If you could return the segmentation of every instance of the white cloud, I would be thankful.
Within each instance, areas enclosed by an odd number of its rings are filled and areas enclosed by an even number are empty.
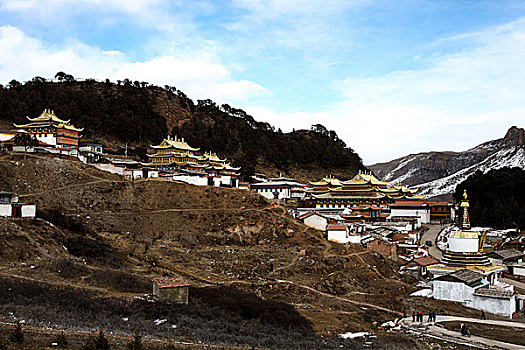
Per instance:
[[[288,131],[292,128],[305,128],[314,123],[321,123],[330,129],[334,129],[345,142],[359,153],[366,163],[385,161],[411,153],[435,150],[464,150],[485,141],[502,137],[511,125],[523,126],[525,107],[523,96],[525,83],[525,19],[475,33],[469,33],[437,42],[429,54],[421,54],[418,61],[424,60],[428,67],[418,70],[398,71],[362,79],[350,78],[333,83],[341,94],[342,99],[327,109],[326,113],[310,114],[299,113],[291,114],[273,113],[266,108],[250,109],[255,117],[261,116]],[[436,55],[444,45],[449,45],[452,40],[456,46],[469,48],[451,53]]]
[[[182,59],[172,56],[162,56],[141,62],[133,62],[125,54],[118,51],[105,51],[77,42],[69,42],[65,48],[47,47],[37,40],[26,35],[16,27],[8,26],[2,26],[0,32],[0,81],[6,83],[13,79],[28,80],[36,76],[53,77],[56,72],[63,71],[80,78],[110,79],[114,80],[128,78],[132,80],[146,81],[160,86],[167,85],[175,86],[185,92],[189,97],[197,99],[211,98],[220,103],[240,101],[261,93],[265,92],[264,88],[253,82],[242,80],[234,80],[227,68],[207,53],[193,52],[196,58],[190,59],[186,58]]]

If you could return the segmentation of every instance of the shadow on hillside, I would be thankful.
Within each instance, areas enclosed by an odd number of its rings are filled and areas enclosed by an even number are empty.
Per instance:
[[[322,338],[313,332],[311,323],[303,317],[290,305],[278,301],[264,300],[235,288],[222,286],[218,287],[190,288],[190,305],[154,302],[138,296],[133,299],[97,297],[85,290],[63,286],[58,286],[4,277],[0,277],[0,316],[6,317],[10,314],[31,323],[42,324],[51,324],[72,330],[102,329],[108,332],[131,334],[138,329],[146,336],[165,338],[183,338],[210,344],[287,349],[305,348],[338,348],[343,340]],[[347,346],[352,342],[344,341]]]

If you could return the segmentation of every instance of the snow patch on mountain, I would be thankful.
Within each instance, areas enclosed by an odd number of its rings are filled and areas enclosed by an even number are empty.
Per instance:
[[[492,169],[496,169],[504,167],[520,167],[525,169],[525,148],[521,147],[511,147],[507,148],[503,148],[489,156],[482,161],[467,168],[462,169],[455,173],[445,177],[419,185],[419,194],[429,197],[441,195],[454,192],[457,185],[463,181],[469,176],[475,172],[478,171],[486,172]]]

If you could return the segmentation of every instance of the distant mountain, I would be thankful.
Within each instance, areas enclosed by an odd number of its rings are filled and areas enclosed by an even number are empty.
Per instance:
[[[99,142],[122,151],[127,143],[128,153],[144,157],[148,146],[159,142],[168,135],[184,137],[191,145],[205,151],[213,151],[233,161],[234,165],[242,167],[243,175],[249,176],[256,172],[261,172],[271,176],[284,175],[305,181],[331,174],[350,179],[359,170],[364,168],[360,157],[338,137],[336,133],[318,124],[309,129],[284,133],[267,123],[258,121],[244,111],[226,104],[218,105],[210,100],[199,100],[195,103],[181,91],[172,86],[161,87],[138,81],[120,80],[115,83],[108,80],[101,82],[91,79],[79,81],[70,75],[60,72],[54,77],[59,81],[50,81],[38,76],[23,84],[15,80],[4,86],[0,85],[0,127],[10,127],[13,122],[24,123],[27,116],[33,117],[39,115],[45,108],[54,110],[59,117],[71,120],[74,125],[84,128],[83,140]]]
[[[525,170],[525,129],[512,126],[503,138],[483,143],[472,149],[461,152],[428,152],[410,155],[385,163],[380,163],[369,166],[380,179],[387,181],[399,181],[407,185],[420,187],[420,194],[430,197],[453,193],[456,185],[478,170],[483,172],[504,167],[519,167]]]

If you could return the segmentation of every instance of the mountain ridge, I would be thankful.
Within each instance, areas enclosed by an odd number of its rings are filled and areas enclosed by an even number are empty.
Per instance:
[[[380,178],[386,181],[402,182],[407,185],[419,187],[422,195],[433,197],[453,193],[456,185],[464,180],[471,174],[479,170],[483,172],[507,166],[525,168],[525,129],[513,126],[506,133],[504,137],[482,143],[477,146],[461,152],[443,151],[417,153],[398,158],[388,162],[373,164],[368,167]]]

